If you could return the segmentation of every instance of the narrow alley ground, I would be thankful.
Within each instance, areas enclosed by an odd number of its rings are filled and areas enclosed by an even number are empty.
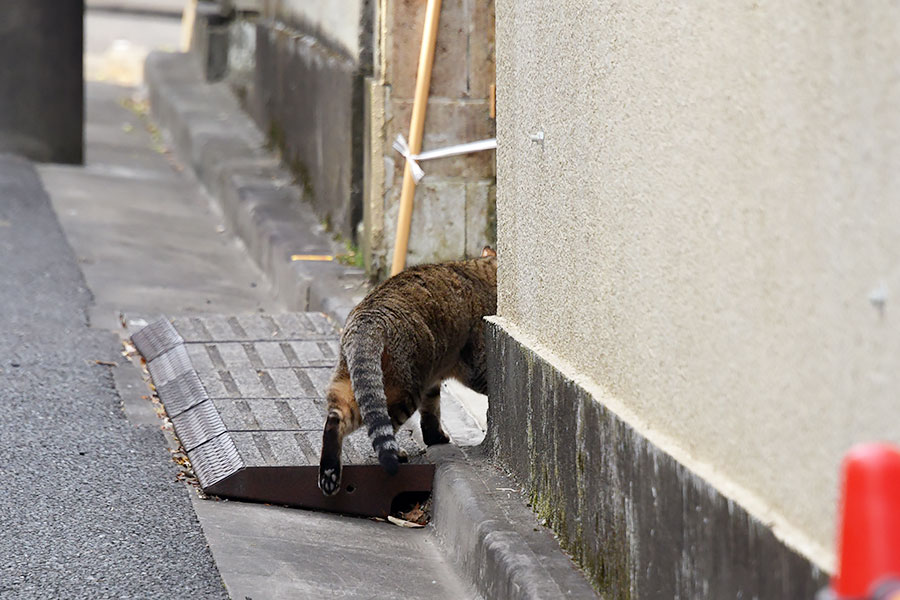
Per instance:
[[[5,478],[42,495],[38,502],[13,494],[14,503],[34,506],[17,527],[9,524],[24,551],[5,568],[40,573],[38,582],[11,579],[13,587],[0,588],[0,597],[38,597],[53,589],[62,597],[214,597],[222,592],[219,573],[233,598],[318,597],[379,598],[475,598],[451,567],[429,530],[409,530],[371,521],[269,506],[200,499],[193,487],[175,481],[176,472],[158,427],[145,417],[132,424],[124,418],[109,371],[132,368],[119,359],[113,331],[123,336],[122,320],[131,325],[160,314],[279,312],[282,308],[265,279],[224,225],[213,203],[171,153],[147,117],[138,89],[92,80],[86,87],[86,164],[82,167],[47,165],[38,168],[66,237],[45,237],[43,253],[55,254],[68,270],[51,296],[23,275],[8,278],[22,283],[9,302],[25,303],[31,294],[42,294],[33,311],[58,301],[66,311],[59,322],[39,324],[12,312],[10,355],[25,368],[11,372],[3,365],[0,378],[27,373],[31,388],[8,382],[19,400],[4,426],[4,439],[16,439],[16,446],[3,446],[21,454]],[[128,31],[141,32],[143,46],[152,46],[147,31],[167,32],[167,45],[179,24],[176,19],[91,14],[87,14],[87,48],[104,53],[94,34],[124,49]],[[35,266],[28,262],[34,241],[23,238],[21,248],[14,238],[3,247],[5,267],[14,271],[49,269],[50,257]],[[64,361],[50,369],[45,360],[32,364],[28,338],[44,340],[34,355]],[[120,388],[125,403],[141,402],[141,390]],[[12,227],[33,227],[12,213],[7,219]],[[46,205],[43,226],[51,231],[56,224]],[[152,553],[138,571],[134,563],[145,552]],[[109,575],[101,588],[96,580],[108,565]],[[50,373],[46,390],[39,369]],[[115,368],[91,361],[119,362]]]

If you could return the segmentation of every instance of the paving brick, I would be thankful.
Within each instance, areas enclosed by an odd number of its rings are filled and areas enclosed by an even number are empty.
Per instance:
[[[226,428],[233,431],[267,430],[302,431],[311,430],[321,435],[325,411],[325,401],[318,398],[298,398],[276,399],[261,398],[251,399],[229,399],[220,398],[212,400],[219,413]]]
[[[292,313],[278,316],[260,315],[210,315],[155,322],[133,336],[139,351],[155,358],[149,362],[149,369],[178,435],[202,481],[218,481],[228,469],[269,466],[317,465],[326,408],[326,390],[339,354],[338,333],[329,319],[320,313]],[[361,431],[345,439],[345,463],[350,464],[377,462],[365,431]],[[421,455],[422,449],[408,430],[398,432],[398,440],[411,456]]]

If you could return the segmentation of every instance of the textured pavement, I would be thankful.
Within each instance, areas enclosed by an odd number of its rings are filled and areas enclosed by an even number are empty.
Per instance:
[[[87,328],[86,311],[92,299],[33,167],[22,160],[0,157],[0,352],[0,473],[3,483],[0,512],[0,598],[168,598],[192,595],[205,598],[227,597],[182,483],[175,481],[177,471],[158,428],[134,427],[124,418],[110,368],[94,361],[117,361],[119,346],[115,335]]]
[[[226,232],[220,213],[190,178],[181,173],[143,111],[139,93],[130,88],[89,81],[86,86],[86,167],[47,165],[38,167],[64,229],[77,254],[78,260],[97,299],[90,315],[93,323],[110,329],[119,323],[118,313],[191,314],[206,312],[277,310],[282,305],[274,300],[266,280],[233,237]]]

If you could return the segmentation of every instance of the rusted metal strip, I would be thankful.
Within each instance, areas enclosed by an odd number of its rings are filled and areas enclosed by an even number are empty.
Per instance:
[[[390,476],[378,465],[345,465],[342,472],[342,490],[334,496],[324,496],[317,486],[317,466],[298,466],[246,468],[204,490],[208,493],[236,499],[371,517],[385,517],[391,513],[392,502],[402,493],[431,493],[435,467],[430,464],[401,465],[398,475]]]

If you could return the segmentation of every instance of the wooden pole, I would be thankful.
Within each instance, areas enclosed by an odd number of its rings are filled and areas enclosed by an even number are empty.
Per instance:
[[[419,59],[413,106],[408,141],[411,154],[419,154],[421,148],[434,54],[441,4],[441,0],[428,0],[426,10],[423,36]],[[414,197],[416,184],[409,163],[405,163],[394,251],[391,270],[391,276],[401,272],[405,267]]]
[[[181,26],[181,39],[180,44],[182,52],[189,52],[192,41],[194,25],[196,17],[198,0],[186,0],[183,10]]]

